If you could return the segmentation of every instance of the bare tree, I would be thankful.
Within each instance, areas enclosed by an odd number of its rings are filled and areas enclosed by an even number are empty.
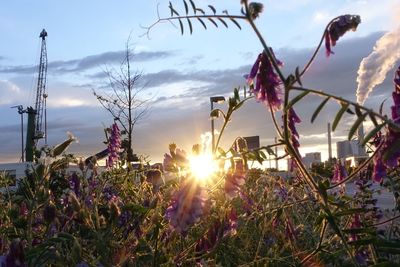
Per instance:
[[[130,46],[129,38],[125,48],[125,54],[123,60],[120,65],[119,70],[113,68],[104,70],[108,80],[108,90],[104,90],[103,94],[99,94],[93,88],[93,93],[104,108],[113,116],[114,120],[118,122],[123,129],[122,133],[126,134],[126,138],[122,141],[122,146],[125,150],[127,154],[127,160],[131,162],[138,158],[133,154],[132,143],[134,126],[141,120],[145,118],[149,110],[149,99],[144,99],[140,97],[144,89],[144,85],[139,85],[138,82],[143,76],[140,72],[131,70],[131,63],[134,57],[134,54]]]

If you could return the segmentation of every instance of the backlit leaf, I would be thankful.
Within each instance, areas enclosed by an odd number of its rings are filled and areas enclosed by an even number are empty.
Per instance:
[[[215,15],[216,14],[216,10],[212,5],[208,5],[208,6],[212,11],[214,14]]]
[[[383,122],[383,123],[377,126],[364,137],[362,144],[363,146],[372,138],[382,129],[382,127],[386,125],[386,122]]]
[[[230,20],[241,30],[241,26],[240,25],[236,20],[231,18]]]
[[[183,1],[185,9],[186,16],[187,14],[188,16],[188,13],[189,11],[187,2],[184,0]]]
[[[337,113],[335,118],[332,124],[332,131],[336,131],[335,130],[338,125],[338,124],[340,121],[345,111],[346,113],[347,109],[348,111],[349,103],[341,103],[342,106],[338,113]]]
[[[292,99],[285,108],[286,111],[288,111],[293,105],[299,101],[309,93],[309,91],[305,91],[303,92]]]
[[[179,22],[182,36],[184,33],[184,29],[182,21],[179,19]]]
[[[228,28],[228,27],[227,23],[223,20],[224,19],[218,18],[221,23],[227,28]]]
[[[327,97],[326,99],[321,102],[321,103],[314,112],[311,118],[311,123],[315,122],[313,121],[315,120],[322,109],[328,101],[330,98],[331,97]]]
[[[348,138],[348,140],[352,140],[351,139],[359,127],[363,122],[365,118],[368,114],[369,113],[364,113],[363,115],[358,117],[358,118],[352,126],[349,131]]]
[[[214,26],[218,28],[218,26],[216,22],[211,18],[207,18],[214,24]]]
[[[207,30],[207,27],[203,20],[199,18],[197,18],[200,23],[201,23],[205,30],[206,28]]]

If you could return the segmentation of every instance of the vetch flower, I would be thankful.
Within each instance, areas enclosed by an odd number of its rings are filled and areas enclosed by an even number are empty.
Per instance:
[[[339,183],[345,179],[348,175],[347,171],[345,167],[341,162],[339,159],[334,166],[334,168],[332,180],[333,183]],[[343,195],[344,193],[345,195],[345,185],[344,183],[339,186],[339,193]]]
[[[264,51],[258,57],[251,70],[249,75],[247,75],[247,81],[251,88],[251,92],[255,94],[257,100],[264,102],[271,106],[275,110],[281,109],[280,108],[282,100],[280,98],[281,91],[280,90],[280,81],[278,76],[275,72],[272,63]],[[254,83],[254,79],[256,79],[255,86]]]
[[[301,119],[298,117],[293,108],[290,108],[288,112],[288,126],[291,133],[291,136],[292,144],[297,151],[300,145],[299,140],[298,142],[299,135],[296,128],[296,124],[301,123]]]
[[[166,211],[165,217],[169,221],[170,227],[180,234],[184,235],[187,231],[190,226],[198,222],[203,214],[206,205],[207,195],[205,188],[204,188],[194,181],[188,178],[182,185],[180,189],[173,194],[171,201]]]
[[[241,160],[235,161],[235,171],[231,172],[226,175],[224,188],[225,192],[228,197],[228,198],[232,198],[236,196],[237,192],[240,190],[240,186],[244,184],[245,182],[245,172],[242,159]]]
[[[108,146],[108,155],[109,153],[107,164],[108,167],[113,167],[115,163],[119,160],[119,154],[121,145],[121,141],[120,137],[121,135],[117,123],[113,123],[111,127],[111,135],[109,139]]]
[[[359,15],[342,15],[336,19],[331,22],[328,26],[325,32],[325,40],[326,54],[328,57],[333,53],[331,49],[331,46],[335,46],[338,39],[344,35],[347,31],[351,30],[355,31],[356,30],[359,23],[361,23],[361,19]]]

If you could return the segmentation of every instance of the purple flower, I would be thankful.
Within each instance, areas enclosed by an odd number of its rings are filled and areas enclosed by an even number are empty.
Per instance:
[[[334,167],[334,171],[332,179],[332,182],[337,183],[341,182],[342,181],[348,176],[347,172],[345,168],[341,163],[339,159],[335,165]]]
[[[224,188],[225,192],[228,197],[229,198],[233,198],[235,197],[237,192],[240,190],[240,186],[244,184],[245,182],[245,172],[243,162],[244,161],[240,160],[235,162],[235,168],[234,172],[229,173],[226,175]]]
[[[297,122],[297,124],[301,122],[301,119],[298,117],[293,108],[290,108],[288,112],[288,126],[291,133],[291,136],[292,144],[297,151],[300,146],[300,144],[298,140],[299,136],[295,125]]]
[[[253,86],[251,90],[255,95],[257,100],[260,101],[265,102],[271,106],[275,110],[279,110],[282,102],[279,96],[281,94],[279,86],[281,84],[278,76],[275,72],[272,64],[267,55],[263,51],[258,57],[251,70],[249,75],[247,77],[247,82],[251,87],[255,78],[256,80],[255,86]]]
[[[386,176],[386,167],[383,162],[381,158],[382,157],[375,157],[374,159],[373,174],[374,175],[372,175],[375,182],[381,182],[383,177]]]
[[[356,15],[342,15],[336,19],[331,22],[327,27],[325,34],[325,40],[326,54],[328,57],[333,53],[331,49],[331,46],[335,46],[338,39],[344,35],[347,31],[351,30],[355,31],[356,30],[358,25],[361,21],[360,16]]]
[[[350,227],[350,229],[356,229],[361,228],[362,224],[361,226],[361,219],[359,214],[355,214],[352,220]],[[350,235],[349,241],[356,241],[358,238],[358,236],[354,233]]]
[[[231,209],[225,216],[225,217],[222,221],[218,220],[214,223],[204,236],[198,241],[196,245],[195,250],[197,254],[201,254],[212,250],[223,237],[235,235],[237,230],[237,215],[235,209]]]
[[[25,259],[25,255],[24,250],[22,243],[19,239],[15,239],[10,245],[9,251],[6,257],[6,266],[14,267],[19,266],[26,266],[25,262],[24,264]]]
[[[398,132],[389,127],[384,137],[378,134],[377,135],[373,143],[376,147],[380,145],[381,147],[374,159],[374,171],[373,176],[375,181],[381,181],[386,174],[386,168],[393,168],[398,166],[400,158],[400,149],[395,149],[396,143],[400,137],[400,132]],[[395,90],[392,94],[394,104],[395,105],[391,106],[392,119],[395,123],[400,124],[400,66],[396,72],[394,80]]]
[[[191,180],[186,180],[183,184],[180,189],[173,194],[171,201],[166,211],[165,217],[170,222],[170,227],[180,234],[184,235],[187,231],[190,226],[198,222],[204,213],[207,198],[207,194],[206,190],[197,183]]]
[[[69,183],[70,187],[78,197],[80,194],[80,180],[77,174],[74,172],[69,178]]]
[[[117,123],[113,123],[111,127],[111,135],[109,139],[108,148],[108,152],[109,156],[108,157],[107,166],[111,168],[117,162],[119,158],[119,154],[121,145],[121,141],[120,137],[121,135]]]

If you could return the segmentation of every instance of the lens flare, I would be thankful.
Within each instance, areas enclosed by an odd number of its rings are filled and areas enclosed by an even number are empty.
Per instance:
[[[189,158],[190,166],[190,170],[193,176],[202,181],[204,181],[212,177],[212,176],[218,169],[218,165],[211,154],[201,153],[203,154],[193,155]]]

